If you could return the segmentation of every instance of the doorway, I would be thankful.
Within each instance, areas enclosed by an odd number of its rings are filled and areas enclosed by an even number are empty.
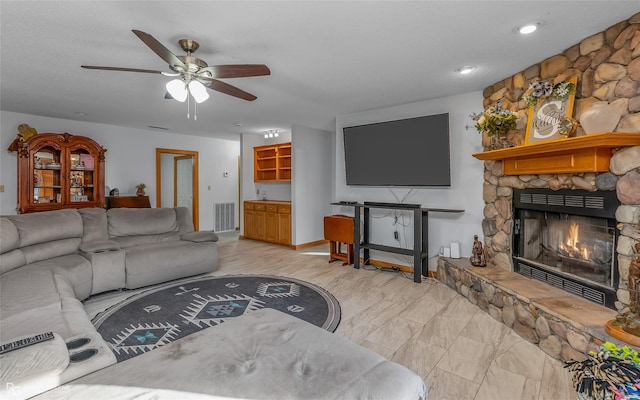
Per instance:
[[[198,151],[193,151],[176,149],[156,148],[156,191],[157,207],[186,207],[190,209],[193,219],[194,228],[197,232],[199,225],[198,174]]]

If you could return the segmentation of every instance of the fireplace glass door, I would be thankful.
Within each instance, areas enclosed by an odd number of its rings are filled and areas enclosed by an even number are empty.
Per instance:
[[[613,287],[613,277],[615,242],[615,228],[604,218],[580,216],[559,213],[527,210],[522,210],[520,221],[520,226],[521,239],[518,251],[520,257],[544,265],[553,271],[607,287]]]

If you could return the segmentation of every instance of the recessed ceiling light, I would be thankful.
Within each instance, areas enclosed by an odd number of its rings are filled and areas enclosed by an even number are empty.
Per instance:
[[[523,35],[527,35],[532,33],[536,31],[538,28],[542,26],[542,22],[538,21],[534,21],[532,22],[528,22],[518,26],[515,29],[516,32]]]
[[[475,70],[477,68],[474,66],[464,66],[459,68],[455,71],[463,75],[468,74]]]

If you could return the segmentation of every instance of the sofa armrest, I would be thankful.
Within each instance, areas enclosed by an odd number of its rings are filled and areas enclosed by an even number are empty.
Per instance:
[[[79,250],[84,253],[96,253],[110,251],[116,251],[121,249],[120,244],[115,241],[111,240],[94,240],[81,243],[79,246]]]
[[[0,399],[21,399],[28,398],[55,387],[59,385],[59,377],[69,364],[69,354],[64,340],[56,333],[54,339],[32,345],[0,355]]]
[[[196,242],[218,242],[218,236],[215,232],[211,231],[194,231],[196,232],[191,232],[181,235],[181,240]]]

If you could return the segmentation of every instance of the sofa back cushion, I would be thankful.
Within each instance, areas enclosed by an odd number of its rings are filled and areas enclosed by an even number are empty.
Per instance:
[[[17,249],[19,246],[19,236],[17,228],[13,224],[9,219],[2,217],[0,220],[0,254],[6,253],[13,250]]]
[[[101,208],[85,208],[77,210],[79,213],[83,221],[84,234],[83,234],[82,242],[95,241],[101,241],[108,240],[108,230],[106,210]]]
[[[9,219],[2,217],[0,219],[0,274],[4,274],[4,273],[24,265],[26,262],[24,254],[19,248],[19,234],[17,229]]]
[[[192,215],[190,211],[187,207],[176,207],[175,210],[178,226],[179,234],[183,235],[194,231],[194,227]]]
[[[119,243],[124,247],[146,243],[179,240],[179,234],[176,214],[173,208],[114,208],[107,210],[108,228],[109,238]]]
[[[6,216],[4,218],[10,221],[17,231],[19,242],[19,248],[2,254],[2,263],[1,272],[3,273],[16,268],[27,263],[31,263],[55,257],[77,253],[83,234],[83,221],[76,209],[64,209],[55,211]],[[3,222],[3,235],[6,231],[12,231],[9,225]],[[15,247],[13,243],[6,248]],[[5,246],[3,242],[3,251]]]
[[[6,216],[5,218],[9,219],[17,229],[19,234],[21,248],[32,245],[51,242],[57,240],[73,238],[82,238],[83,234],[83,222],[79,213],[74,209],[63,209],[63,210],[26,214]]]

